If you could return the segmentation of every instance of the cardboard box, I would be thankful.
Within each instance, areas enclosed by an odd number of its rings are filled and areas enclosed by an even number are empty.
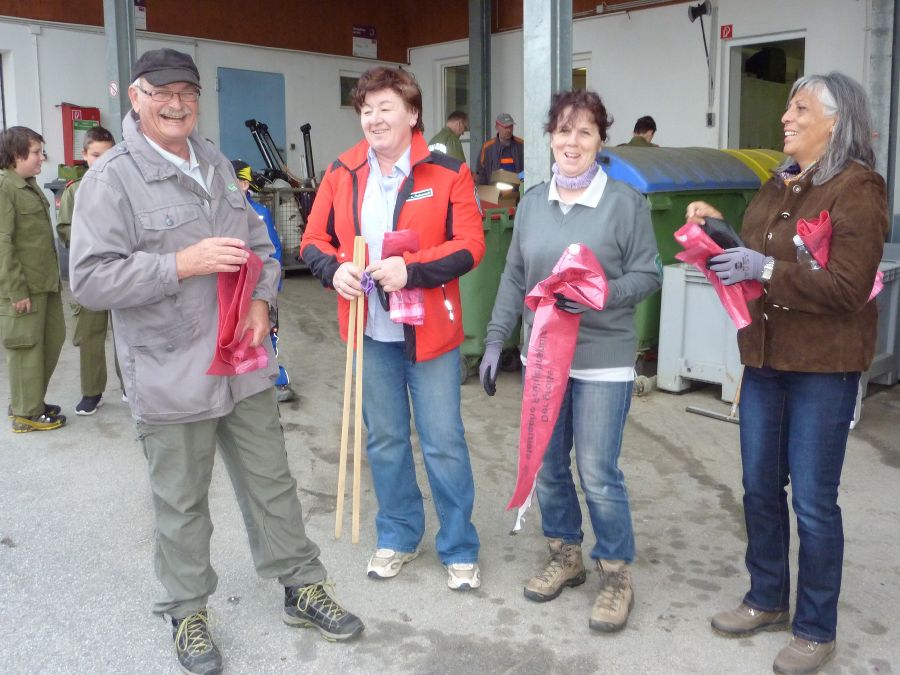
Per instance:
[[[516,173],[502,169],[498,169],[491,173],[489,181],[491,185],[495,185],[499,182],[505,183],[510,185],[517,186],[521,183]]]
[[[483,208],[493,208],[512,207],[516,206],[520,194],[514,190],[508,190],[502,191],[494,185],[477,185],[476,189],[478,196]]]

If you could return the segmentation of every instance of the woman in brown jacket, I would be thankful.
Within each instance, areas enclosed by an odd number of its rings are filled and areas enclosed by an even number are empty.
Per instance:
[[[836,498],[860,374],[869,367],[875,350],[877,315],[875,303],[869,300],[888,228],[884,180],[874,170],[870,120],[865,92],[857,82],[839,73],[803,77],[794,84],[783,119],[784,151],[790,156],[747,207],[741,233],[747,247],[733,248],[710,260],[710,267],[724,284],[758,279],[766,286],[761,298],[749,304],[753,322],[737,335],[744,371],[740,400],[741,440],[745,516],[748,540],[746,563],[750,576],[750,590],[736,609],[714,615],[711,626],[718,634],[734,637],[788,628],[790,591],[788,511],[786,485],[792,483],[792,500],[800,540],[796,608],[792,624],[793,638],[774,660],[775,673],[815,673],[834,653],[844,543],[841,514]],[[817,220],[827,212],[833,228],[827,266],[811,266],[793,241],[799,219]],[[722,215],[711,205],[696,201],[686,208],[689,222]]]

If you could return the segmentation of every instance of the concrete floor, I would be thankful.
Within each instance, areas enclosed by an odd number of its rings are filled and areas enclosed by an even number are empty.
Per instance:
[[[301,397],[281,408],[290,461],[298,481],[308,533],[320,544],[339,598],[368,624],[363,638],[352,644],[326,644],[315,631],[286,628],[279,619],[280,587],[256,576],[231,488],[219,465],[209,494],[214,521],[213,560],[221,582],[209,605],[228,672],[237,673],[766,673],[789,633],[770,633],[732,641],[712,635],[708,621],[713,612],[736,605],[746,588],[737,426],[684,412],[687,404],[727,412],[715,386],[678,395],[656,392],[634,399],[627,427],[622,462],[631,495],[637,546],[635,607],[626,630],[613,636],[593,634],[586,625],[596,591],[597,577],[545,605],[523,599],[522,583],[540,567],[546,550],[536,509],[518,536],[510,536],[511,514],[503,511],[515,482],[520,386],[517,373],[501,373],[497,396],[488,400],[473,378],[463,389],[463,410],[477,483],[475,519],[482,541],[483,588],[475,593],[452,593],[434,551],[435,516],[430,508],[422,555],[391,582],[375,582],[365,577],[365,564],[374,547],[373,516],[376,505],[366,467],[363,473],[361,544],[349,542],[349,501],[344,539],[333,539],[344,351],[336,333],[333,296],[307,275],[287,278],[281,304],[283,360]],[[178,673],[167,627],[149,611],[159,588],[152,569],[153,528],[145,463],[113,377],[102,408],[94,417],[75,417],[73,408],[79,397],[77,351],[67,344],[47,399],[62,404],[70,422],[64,430],[20,435],[0,431],[0,671],[11,673]],[[841,493],[847,539],[837,656],[824,673],[888,673],[900,671],[900,565],[897,561],[900,455],[897,433],[900,389],[872,386],[859,426],[851,434]]]

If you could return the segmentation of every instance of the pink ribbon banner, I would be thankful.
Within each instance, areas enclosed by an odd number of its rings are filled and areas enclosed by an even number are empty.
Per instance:
[[[605,273],[591,250],[582,244],[571,244],[564,252],[547,278],[537,284],[526,296],[525,304],[535,312],[529,343],[520,424],[518,475],[514,493],[506,509],[520,508],[515,531],[520,528],[522,515],[530,503],[538,471],[558,417],[576,346],[581,316],[556,308],[557,294],[596,310],[602,310],[606,304],[608,289]]]

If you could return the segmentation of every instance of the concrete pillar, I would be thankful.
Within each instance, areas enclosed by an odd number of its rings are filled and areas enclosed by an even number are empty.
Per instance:
[[[134,0],[103,0],[106,40],[107,92],[108,96],[105,121],[107,127],[119,142],[122,138],[121,120],[131,108],[127,90],[130,83],[131,68],[136,58],[136,40],[134,22]]]
[[[469,0],[469,125],[470,143],[469,157],[472,170],[477,170],[480,151],[483,144],[492,133],[491,114],[491,53],[490,0]]]
[[[524,54],[524,121],[519,121],[519,134],[525,141],[525,189],[550,178],[552,162],[548,142],[543,129],[552,94],[558,91],[570,89],[572,84],[572,0],[524,0],[523,50]]]

